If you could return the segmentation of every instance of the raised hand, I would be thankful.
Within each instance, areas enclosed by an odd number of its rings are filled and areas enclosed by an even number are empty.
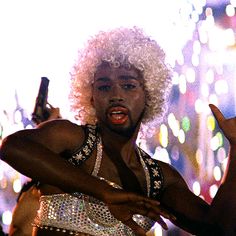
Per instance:
[[[225,136],[229,141],[231,145],[236,145],[236,117],[227,119],[224,116],[221,112],[215,105],[211,104],[209,106],[212,112],[218,123],[218,124]]]
[[[56,107],[56,108],[51,105],[52,104],[47,103],[48,107],[46,107],[47,111],[49,114],[48,120],[57,119],[57,118],[61,118],[60,111],[60,109]]]

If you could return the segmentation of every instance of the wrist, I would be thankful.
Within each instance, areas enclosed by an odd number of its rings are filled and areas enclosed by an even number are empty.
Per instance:
[[[95,186],[97,187],[93,190],[95,190],[92,194],[94,197],[106,203],[110,202],[109,201],[109,196],[113,193],[111,192],[115,189],[109,184],[109,182],[104,179],[100,177],[98,178],[97,176],[96,180],[97,178],[97,184],[93,186]]]

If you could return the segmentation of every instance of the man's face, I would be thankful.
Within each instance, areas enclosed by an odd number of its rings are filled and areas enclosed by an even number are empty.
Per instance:
[[[130,135],[135,129],[138,123],[141,119],[144,112],[145,104],[145,94],[143,86],[143,78],[140,72],[136,69],[132,67],[129,69],[122,67],[116,68],[110,67],[108,63],[103,63],[98,67],[94,77],[93,92],[92,103],[96,111],[97,118],[99,123],[106,126],[112,130],[119,133],[126,135]]]

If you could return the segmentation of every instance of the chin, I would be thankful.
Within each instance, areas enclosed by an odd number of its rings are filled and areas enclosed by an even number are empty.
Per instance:
[[[109,124],[109,129],[118,134],[126,137],[131,137],[135,131],[136,127],[137,126],[127,125],[119,125]]]

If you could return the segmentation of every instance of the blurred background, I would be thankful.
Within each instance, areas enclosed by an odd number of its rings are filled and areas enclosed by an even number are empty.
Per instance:
[[[122,0],[118,1],[108,0],[88,0],[84,1],[70,0],[20,0],[0,0],[0,145],[2,139],[9,134],[18,130],[33,127],[31,117],[39,87],[41,77],[46,76],[50,80],[48,100],[53,106],[60,107],[62,117],[74,120],[68,100],[70,72],[76,58],[78,48],[82,47],[87,38],[100,30],[118,26],[131,26],[136,25],[143,28],[147,33],[157,40],[166,52],[168,62],[174,67],[173,84],[169,107],[166,116],[157,133],[146,140],[146,147],[153,157],[172,164],[182,173],[192,191],[210,203],[217,191],[221,179],[224,173],[227,161],[228,144],[217,126],[208,106],[209,103],[214,103],[222,110],[226,117],[235,116],[236,88],[236,47],[235,40],[236,18],[235,14],[236,0]],[[11,220],[12,211],[21,188],[27,178],[14,170],[4,162],[0,161],[0,223],[6,233]],[[166,233],[156,226],[156,235],[190,235],[169,224],[170,230]]]

